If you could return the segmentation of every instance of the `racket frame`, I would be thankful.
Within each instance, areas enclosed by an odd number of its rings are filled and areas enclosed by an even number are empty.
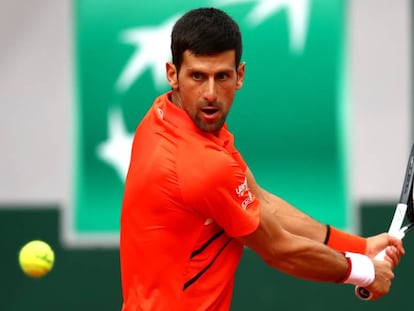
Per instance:
[[[399,201],[396,207],[388,232],[391,235],[400,239],[403,239],[406,234],[414,229],[414,203],[413,188],[414,166],[414,145],[413,143],[408,161],[406,169],[404,181]],[[362,300],[372,300],[372,294],[365,287],[355,286],[355,295]],[[384,260],[386,249],[384,249],[375,256],[375,260]],[[406,217],[410,223],[406,226],[402,227],[402,226]]]

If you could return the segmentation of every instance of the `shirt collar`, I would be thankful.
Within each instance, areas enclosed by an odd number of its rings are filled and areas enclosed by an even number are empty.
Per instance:
[[[195,132],[213,141],[217,144],[223,146],[221,147],[226,147],[233,138],[232,134],[227,130],[227,124],[225,124],[219,133],[218,137],[210,133],[200,130],[197,126],[185,111],[181,108],[176,105],[170,100],[172,92],[173,91],[169,91],[159,97],[156,103],[155,107],[160,118],[178,128]]]

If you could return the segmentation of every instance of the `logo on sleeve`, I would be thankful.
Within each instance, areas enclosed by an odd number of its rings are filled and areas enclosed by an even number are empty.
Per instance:
[[[235,190],[236,193],[239,198],[244,198],[242,202],[241,203],[241,207],[245,210],[246,210],[249,204],[253,202],[253,197],[248,187],[247,180],[246,176],[242,184],[239,185]]]

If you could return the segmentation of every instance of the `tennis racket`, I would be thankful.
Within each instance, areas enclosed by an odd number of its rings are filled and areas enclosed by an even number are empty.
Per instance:
[[[414,146],[413,144],[406,169],[404,182],[399,202],[395,210],[388,232],[389,234],[402,240],[406,234],[414,229],[414,209],[413,204],[414,200],[413,191],[414,163]],[[363,300],[369,300],[372,298],[372,294],[365,288],[356,286],[355,293],[357,297]],[[384,260],[385,254],[385,249],[379,253],[375,257],[376,260]],[[403,224],[406,217],[409,223],[403,227]]]

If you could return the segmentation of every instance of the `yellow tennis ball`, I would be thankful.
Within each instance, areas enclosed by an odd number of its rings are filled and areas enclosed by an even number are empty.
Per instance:
[[[39,278],[44,276],[46,274],[52,269],[54,262],[54,253],[50,246],[46,242],[38,240],[34,240],[29,242],[22,247],[19,253],[19,263],[21,268],[25,274],[31,277]]]

